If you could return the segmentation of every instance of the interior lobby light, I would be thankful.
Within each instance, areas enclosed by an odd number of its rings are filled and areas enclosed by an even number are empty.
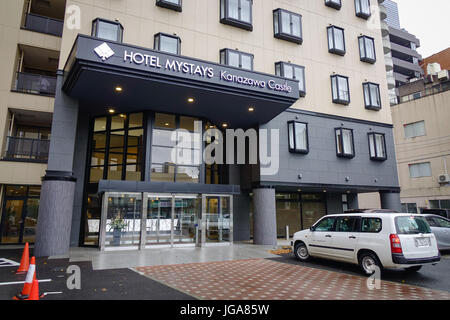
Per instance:
[[[112,114],[115,113],[115,109],[111,108],[107,110],[109,111],[108,112]]]
[[[119,93],[123,92],[123,88],[120,86],[116,86],[115,89],[115,91]]]
[[[248,110],[250,112],[252,112],[256,109],[253,107],[249,107]]]
[[[187,101],[188,103],[192,103],[195,102],[195,99],[191,97],[192,98],[188,98]]]
[[[224,128],[228,127],[228,124],[227,123],[223,123],[222,126]]]

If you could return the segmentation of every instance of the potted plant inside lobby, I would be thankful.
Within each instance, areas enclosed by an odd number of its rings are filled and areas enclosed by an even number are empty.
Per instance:
[[[126,228],[129,224],[123,219],[118,216],[112,219],[111,220],[109,224],[110,228],[113,229],[113,239],[111,243],[112,246],[120,246],[120,242],[122,230]]]

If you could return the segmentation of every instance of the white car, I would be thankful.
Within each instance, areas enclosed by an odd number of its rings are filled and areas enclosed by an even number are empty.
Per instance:
[[[441,260],[435,236],[432,232],[429,225],[423,216],[415,214],[387,213],[365,213],[349,214],[340,214],[328,215],[320,219],[309,229],[295,233],[292,241],[293,251],[297,259],[305,261],[312,257],[317,257],[358,264],[366,274],[372,274],[376,265],[380,268],[405,269],[412,271],[418,271],[425,264],[435,264]]]

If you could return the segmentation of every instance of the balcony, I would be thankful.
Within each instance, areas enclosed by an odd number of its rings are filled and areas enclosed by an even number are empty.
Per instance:
[[[28,13],[26,17],[24,28],[25,29],[52,35],[60,37],[62,36],[63,28],[63,24],[64,24],[63,20],[60,20],[34,14]]]
[[[16,82],[13,91],[37,94],[41,95],[54,96],[56,91],[56,77],[46,76],[31,73],[17,72]]]
[[[48,159],[50,140],[36,139],[17,137],[8,136],[6,143],[6,148],[3,160],[10,161],[24,161],[41,162],[45,163]]]
[[[22,19],[22,29],[51,35],[61,37],[63,31],[66,2],[65,0],[24,0],[24,7]]]

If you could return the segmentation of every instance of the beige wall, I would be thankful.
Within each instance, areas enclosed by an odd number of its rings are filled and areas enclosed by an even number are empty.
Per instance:
[[[67,0],[67,6],[76,5],[81,9],[81,30],[71,30],[65,26],[62,43],[60,65],[62,69],[78,32],[91,35],[91,21],[98,17],[112,20],[117,19],[124,27],[123,42],[153,49],[153,35],[159,32],[176,33],[182,40],[181,51],[183,55],[219,63],[219,51],[224,48],[238,49],[255,55],[254,70],[274,74],[274,63],[278,61],[289,61],[306,67],[306,81],[307,95],[296,103],[294,107],[319,112],[386,123],[391,123],[382,43],[377,10],[374,10],[373,17],[368,21],[355,17],[354,1],[345,1],[340,11],[326,7],[323,1],[299,0],[295,1],[281,0],[253,0],[253,32],[219,23],[219,0],[209,0],[183,1],[183,12],[179,13],[168,9],[157,7],[154,0]],[[299,45],[273,38],[273,18],[272,9],[281,8],[301,14],[303,18],[303,44]],[[347,106],[332,104],[330,76],[334,72],[349,77],[351,104]],[[326,26],[334,24],[345,29],[345,36],[347,52],[344,57],[328,53]],[[366,110],[364,106],[362,83],[366,81],[380,83],[383,108],[380,112]],[[362,34],[375,38],[378,61],[374,66],[360,61],[357,37]],[[70,18],[66,14],[66,22]]]
[[[450,116],[450,91],[442,93],[401,104],[392,107],[392,116],[394,123],[394,130],[399,177],[399,181],[401,186],[401,197],[403,203],[417,203],[419,207],[428,207],[427,200],[450,199],[450,185],[444,186],[439,184],[437,179],[438,175],[445,173],[444,158],[447,163],[447,172],[450,172],[450,126],[449,122]],[[408,164],[430,162],[432,171],[432,177],[410,178]],[[406,124],[415,122],[425,120],[426,136],[410,138],[406,139],[403,126]]]
[[[16,69],[17,55],[17,48],[19,44],[26,45],[59,51],[61,46],[61,38],[44,34],[21,29],[22,18],[24,7],[24,0],[2,0],[0,12],[0,41],[1,45],[0,50],[0,144],[2,155],[4,150],[5,138],[9,124],[9,118],[8,111],[10,108],[31,110],[49,112],[53,111],[54,98],[35,95],[11,92],[11,89]],[[40,184],[46,165],[40,164],[17,162],[10,162],[0,161],[0,184]]]

